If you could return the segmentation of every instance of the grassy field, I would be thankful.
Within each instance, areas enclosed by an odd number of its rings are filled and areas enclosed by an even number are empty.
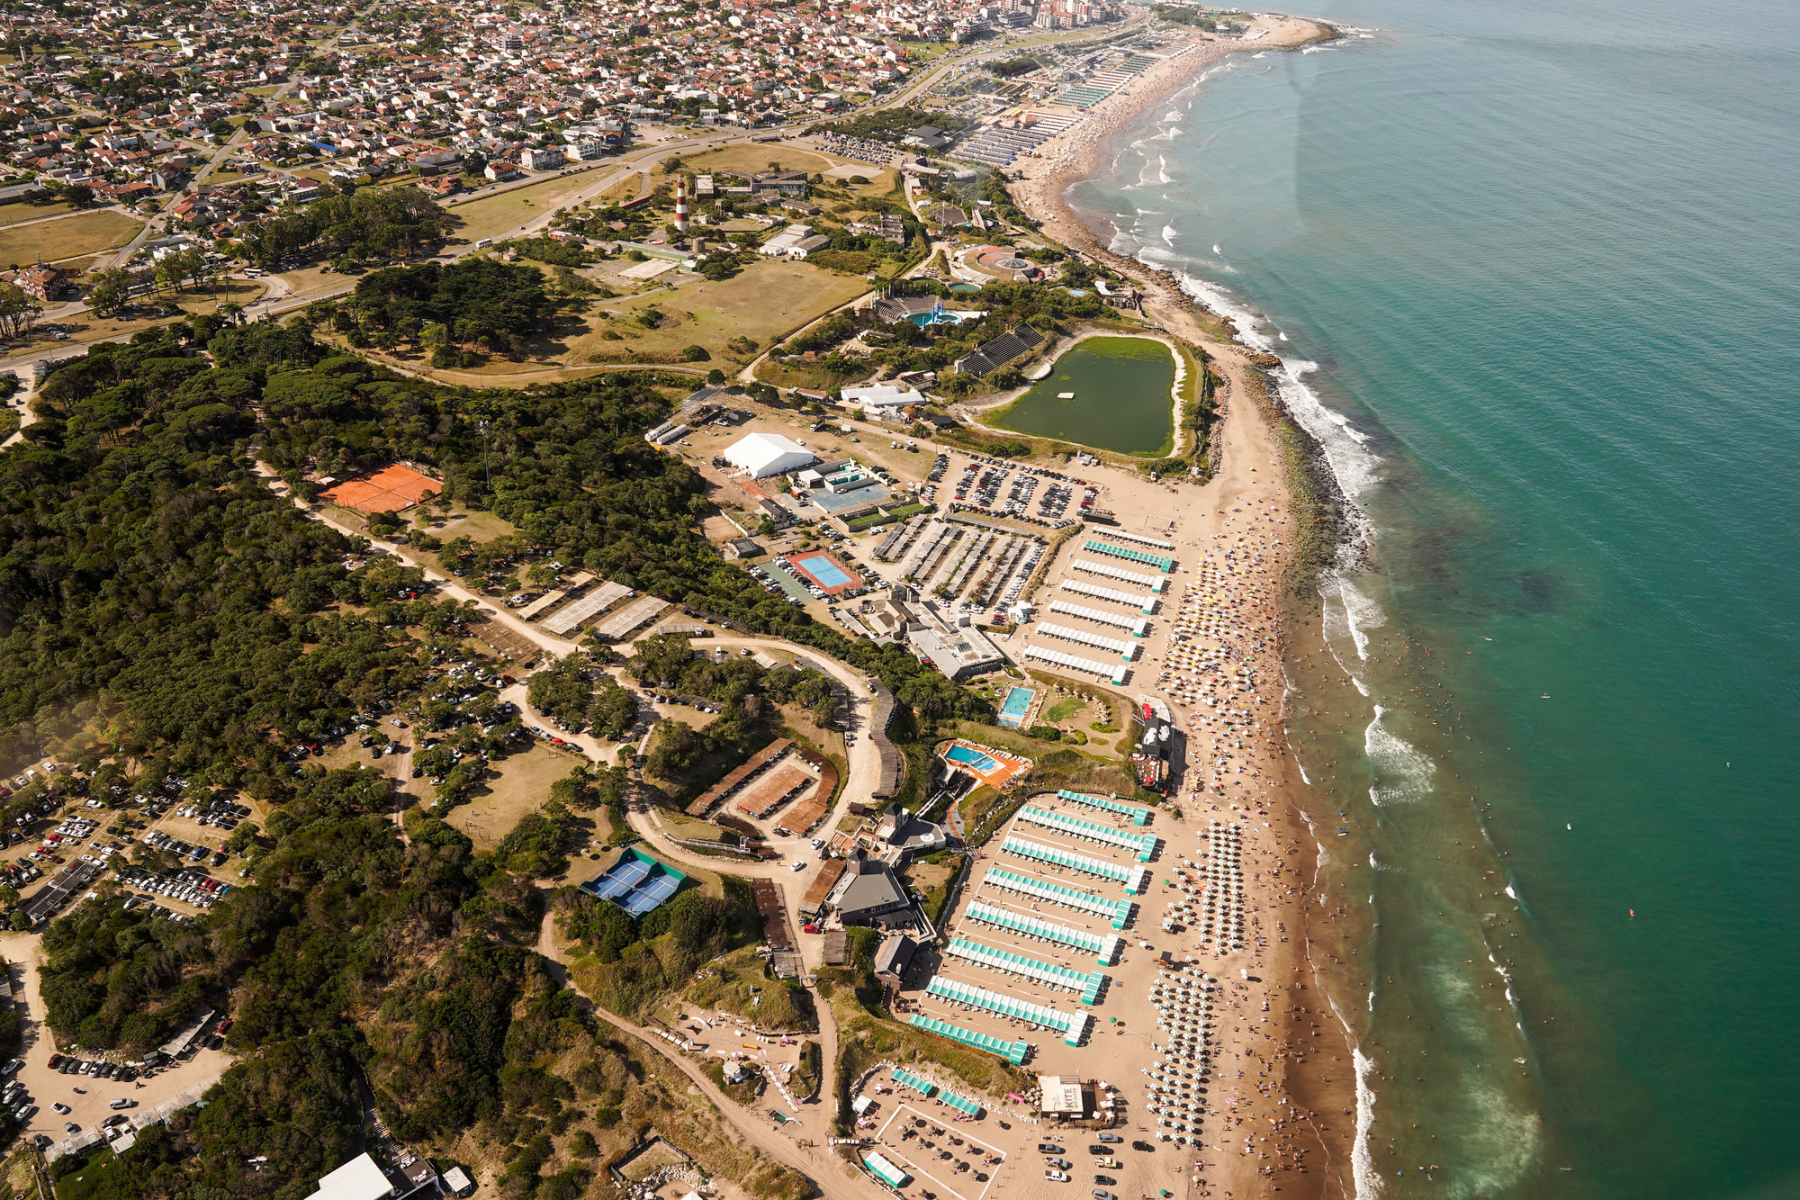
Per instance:
[[[142,227],[142,222],[112,210],[101,210],[80,213],[23,228],[16,227],[0,230],[0,265],[28,264],[38,258],[49,261],[89,254],[121,245],[130,240]]]
[[[756,368],[756,379],[781,388],[805,388],[826,390],[859,380],[869,373],[840,374],[816,364],[793,363],[789,364],[766,360]]]
[[[766,977],[755,946],[746,946],[708,964],[682,994],[681,1002],[685,1007],[731,1012],[752,1021],[763,1030],[771,1032],[814,1032],[817,1024],[810,1013],[795,1003],[794,995],[779,983]]]
[[[6,226],[75,211],[72,205],[65,203],[56,203],[37,205],[21,202],[0,204],[0,226]]]
[[[494,775],[483,781],[484,794],[480,794],[470,803],[453,808],[445,819],[474,840],[478,850],[492,849],[527,814],[535,811],[548,800],[552,783],[568,775],[576,763],[574,759],[539,743],[524,753],[513,755],[496,764]]]
[[[553,209],[564,200],[599,181],[600,175],[593,171],[582,171],[563,176],[557,176],[536,184],[450,206],[449,211],[464,222],[453,236],[470,242],[516,234],[519,226]]]
[[[635,352],[677,352],[694,343],[706,348],[715,362],[742,362],[771,343],[868,290],[862,278],[839,276],[801,262],[764,260],[747,267],[735,278],[718,282],[700,280],[669,291],[658,292],[608,305],[612,320],[589,314],[589,333],[572,339],[569,360],[572,364],[594,361],[635,361]],[[637,318],[651,308],[676,319],[654,329],[645,327]],[[726,345],[739,336],[755,340],[758,350],[739,355]],[[621,335],[621,341],[602,337],[608,329]]]
[[[683,157],[682,162],[689,171],[700,174],[726,172],[749,174],[769,171],[769,163],[778,163],[783,170],[804,169],[810,173],[823,172],[846,161],[829,155],[792,146],[775,144],[735,144],[691,157]]]
[[[72,348],[81,344],[113,338],[172,323],[181,317],[129,318],[99,318],[90,312],[54,323],[56,327],[69,333],[70,337],[60,344]],[[267,290],[262,284],[233,279],[229,289],[220,287],[220,302],[230,301],[247,306]],[[26,338],[8,340],[8,356],[53,346],[58,344],[45,330],[39,329]],[[189,293],[174,297],[184,314],[212,313],[217,304],[204,293]]]

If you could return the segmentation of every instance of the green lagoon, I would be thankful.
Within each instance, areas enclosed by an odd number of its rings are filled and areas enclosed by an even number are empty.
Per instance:
[[[1083,340],[1057,360],[1053,372],[988,421],[993,427],[1121,453],[1158,457],[1172,452],[1174,440],[1173,388],[1176,370],[1173,354],[1163,342],[1141,337],[1096,337]]]

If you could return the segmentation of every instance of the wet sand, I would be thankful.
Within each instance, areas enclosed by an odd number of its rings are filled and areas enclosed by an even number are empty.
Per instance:
[[[1269,401],[1257,370],[1267,361],[1233,341],[1168,278],[1108,252],[1061,199],[1066,187],[1099,168],[1119,132],[1228,53],[1294,47],[1334,36],[1326,26],[1291,18],[1258,18],[1253,41],[1195,38],[1194,48],[1145,72],[1066,135],[1045,144],[1037,158],[1023,160],[1012,194],[1049,236],[1103,262],[1138,282],[1149,319],[1205,349],[1225,383],[1217,391],[1222,415],[1212,431],[1219,450],[1217,474],[1203,485],[1183,484],[1163,502],[1181,510],[1181,557],[1216,591],[1203,607],[1233,662],[1254,665],[1253,692],[1230,694],[1251,719],[1209,732],[1200,714],[1219,711],[1160,682],[1153,690],[1171,703],[1189,742],[1189,765],[1178,802],[1194,826],[1212,818],[1242,821],[1245,916],[1254,935],[1243,954],[1198,956],[1229,989],[1202,1147],[1190,1148],[1189,1197],[1351,1196],[1355,1192],[1351,1164],[1356,1122],[1355,1065],[1344,1022],[1331,1008],[1317,972],[1339,959],[1341,913],[1333,897],[1321,902],[1314,885],[1324,828],[1315,829],[1305,806],[1311,794],[1287,750],[1285,663],[1317,635],[1317,597],[1289,595],[1294,502],[1274,424],[1284,418]],[[1171,588],[1169,610],[1180,604],[1180,592]]]

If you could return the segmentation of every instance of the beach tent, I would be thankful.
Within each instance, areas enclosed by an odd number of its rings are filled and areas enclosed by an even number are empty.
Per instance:
[[[783,474],[810,465],[816,461],[816,456],[792,440],[781,435],[764,433],[750,433],[724,451],[724,456],[729,463],[757,479]]]

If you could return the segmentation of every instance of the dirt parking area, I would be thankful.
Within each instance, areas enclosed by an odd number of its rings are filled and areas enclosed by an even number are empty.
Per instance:
[[[38,986],[36,963],[38,935],[10,935],[0,942],[0,951],[11,965],[14,996],[23,1023],[21,1057],[25,1063],[16,1074],[37,1111],[22,1130],[28,1139],[42,1133],[59,1142],[72,1134],[64,1125],[75,1124],[82,1131],[98,1129],[107,1118],[122,1112],[131,1118],[190,1089],[211,1082],[236,1060],[224,1051],[201,1049],[189,1060],[164,1068],[151,1077],[128,1082],[62,1074],[48,1066],[51,1056],[62,1051],[43,1022],[44,1008]],[[137,1102],[134,1107],[114,1111],[109,1103],[119,1097]],[[59,1103],[71,1109],[67,1114],[56,1112],[52,1106]],[[101,1056],[89,1052],[78,1057],[93,1059]],[[125,1061],[115,1053],[107,1057]]]

